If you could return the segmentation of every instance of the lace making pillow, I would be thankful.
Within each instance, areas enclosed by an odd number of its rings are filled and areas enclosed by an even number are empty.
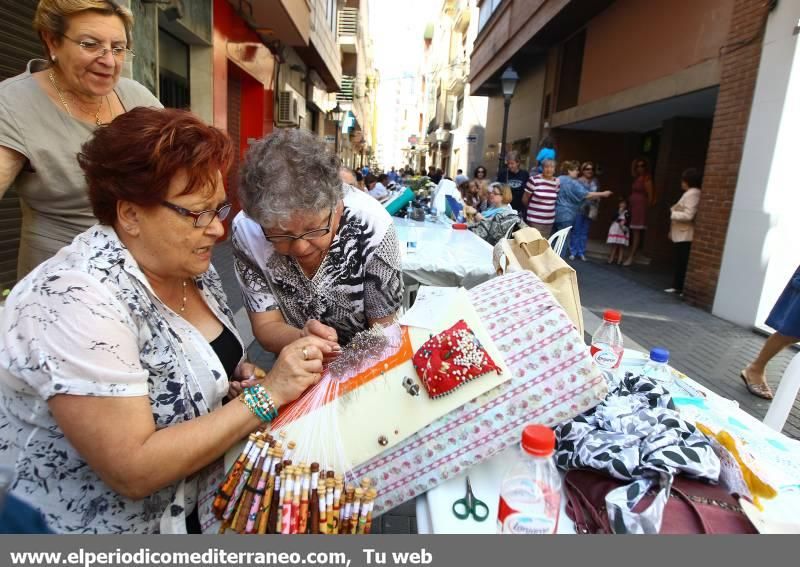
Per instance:
[[[448,394],[454,390],[470,381],[491,371],[501,374],[501,370],[494,362],[465,322],[461,320],[450,328],[431,338],[422,345],[414,355],[413,364],[430,397],[435,399]]]

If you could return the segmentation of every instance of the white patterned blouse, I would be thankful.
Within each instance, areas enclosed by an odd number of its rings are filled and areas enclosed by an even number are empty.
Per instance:
[[[137,501],[127,499],[106,485],[69,443],[48,409],[47,400],[58,394],[86,396],[149,396],[156,428],[160,429],[207,414],[220,406],[228,388],[228,376],[207,340],[194,327],[159,301],[132,255],[109,226],[97,225],[77,236],[73,242],[34,270],[14,288],[0,317],[0,454],[16,459],[16,478],[10,491],[40,510],[54,531],[72,533],[186,533],[185,519],[198,502],[201,524],[211,525],[210,507],[215,488],[223,473],[221,463],[215,463],[196,474]],[[217,273],[212,267],[194,281],[211,310],[241,343]],[[106,423],[103,427],[118,427],[117,423]]]

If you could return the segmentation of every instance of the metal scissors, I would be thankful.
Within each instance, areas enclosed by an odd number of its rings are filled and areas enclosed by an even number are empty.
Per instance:
[[[466,492],[465,497],[457,500],[453,503],[452,510],[455,517],[461,520],[467,519],[470,515],[476,521],[481,522],[487,519],[489,512],[489,508],[485,503],[474,496],[471,486],[469,475],[466,478]]]

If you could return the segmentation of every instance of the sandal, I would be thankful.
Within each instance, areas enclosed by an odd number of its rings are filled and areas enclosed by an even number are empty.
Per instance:
[[[754,395],[763,399],[770,400],[774,399],[774,395],[768,384],[753,384],[748,381],[745,370],[741,370],[740,376],[749,392]]]

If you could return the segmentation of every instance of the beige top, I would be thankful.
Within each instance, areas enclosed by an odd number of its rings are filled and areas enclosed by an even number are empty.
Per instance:
[[[24,73],[0,82],[0,145],[13,149],[26,157],[28,161],[12,185],[19,194],[23,218],[16,278],[21,279],[36,266],[53,255],[96,222],[89,202],[85,180],[76,158],[82,144],[90,138],[96,126],[72,117],[54,103],[37,83],[32,73],[47,68],[45,60],[33,59]],[[114,90],[126,111],[138,106],[162,107],[161,103],[142,85],[130,79],[121,78]]]
[[[694,219],[696,215],[701,195],[701,190],[697,188],[689,188],[681,197],[677,203],[671,207],[671,216],[670,239],[674,242],[691,242],[693,239],[694,225]]]

